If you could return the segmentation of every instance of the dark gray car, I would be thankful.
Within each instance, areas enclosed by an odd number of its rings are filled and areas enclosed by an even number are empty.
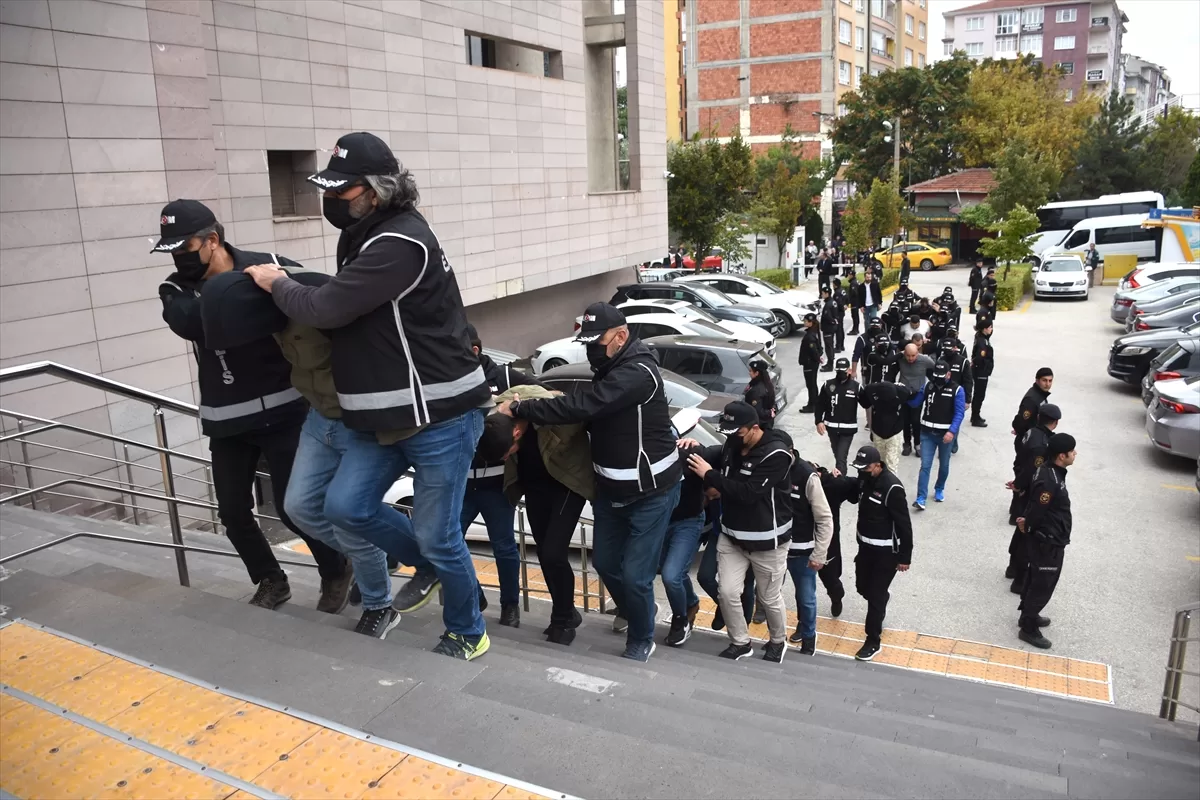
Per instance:
[[[778,412],[782,412],[788,403],[787,393],[782,381],[782,370],[758,343],[730,339],[679,335],[654,337],[644,340],[645,344],[652,349],[664,369],[680,375],[711,391],[734,395],[739,400],[750,381],[749,364],[752,360],[761,359],[767,362],[769,372],[776,391],[776,404]]]
[[[1151,301],[1143,302],[1137,301],[1130,307],[1126,321],[1126,331],[1132,331],[1138,318],[1144,316],[1166,312],[1191,302],[1200,300],[1200,284],[1190,291],[1167,295]]]
[[[1142,315],[1138,317],[1131,327],[1130,332],[1146,331],[1150,330],[1180,327],[1189,325],[1200,320],[1200,300],[1196,300],[1159,313]]]
[[[1148,370],[1149,365],[1158,354],[1179,340],[1190,338],[1200,338],[1200,321],[1186,326],[1128,333],[1116,338],[1110,350],[1108,369],[1108,375],[1130,384],[1138,385]]]

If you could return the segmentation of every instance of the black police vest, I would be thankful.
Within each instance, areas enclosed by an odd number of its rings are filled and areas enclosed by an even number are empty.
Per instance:
[[[843,382],[831,381],[829,385],[830,391],[830,397],[828,414],[823,421],[827,428],[837,433],[852,433],[857,431],[858,395],[860,387],[857,381],[850,379]]]
[[[958,383],[948,382],[937,388],[932,381],[927,384],[920,422],[921,426],[940,431],[949,431],[955,414],[955,400],[958,389]]]
[[[860,496],[857,523],[857,538],[861,547],[871,548],[876,551],[898,553],[899,549],[899,541],[895,534],[894,523],[887,506],[890,493],[901,485],[898,477],[886,469],[877,478],[867,481]]]
[[[815,521],[811,506],[807,498],[806,492],[809,480],[817,472],[811,463],[797,457],[790,473],[792,512],[792,540],[789,546],[789,556],[806,556],[811,553],[815,545]]]

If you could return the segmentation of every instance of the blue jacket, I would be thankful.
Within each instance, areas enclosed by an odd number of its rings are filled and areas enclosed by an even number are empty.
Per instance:
[[[958,386],[955,396],[955,407],[953,419],[950,426],[950,432],[957,436],[962,422],[965,417],[966,403],[965,391],[962,386]],[[931,384],[928,382],[906,403],[912,407],[919,407],[924,401],[926,388]]]

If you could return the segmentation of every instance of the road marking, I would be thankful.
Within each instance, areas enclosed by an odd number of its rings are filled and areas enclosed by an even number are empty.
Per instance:
[[[1200,556],[1185,556],[1186,559],[1192,562],[1195,562],[1200,563]]]
[[[1031,308],[1034,301],[1032,297],[1024,301],[1024,302],[1018,313],[1024,314]]]
[[[604,694],[619,684],[614,682],[572,670],[552,667],[546,669],[548,680],[573,688],[597,694]]]
[[[1163,487],[1169,489],[1190,492],[1196,492],[1195,486],[1181,485],[1166,484],[1162,484]]]

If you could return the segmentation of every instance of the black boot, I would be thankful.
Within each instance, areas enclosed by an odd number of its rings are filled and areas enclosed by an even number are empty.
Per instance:
[[[517,628],[520,628],[520,609],[518,604],[514,603],[504,603],[501,608],[501,612],[499,621],[500,625]]]
[[[1050,649],[1052,645],[1051,641],[1044,637],[1036,627],[1030,629],[1022,628],[1019,633],[1019,639],[1024,642],[1040,649]]]

